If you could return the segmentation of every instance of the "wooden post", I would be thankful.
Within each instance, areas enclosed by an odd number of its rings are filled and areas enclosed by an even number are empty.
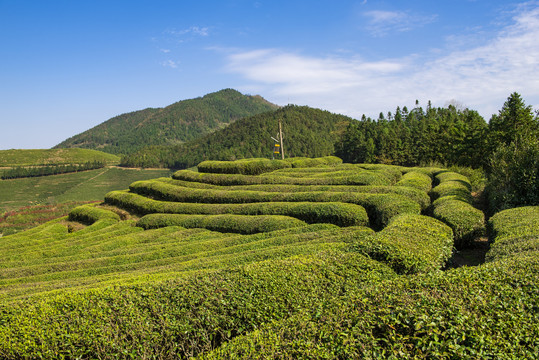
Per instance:
[[[283,138],[282,129],[281,120],[279,117],[279,129],[280,143],[281,147],[280,145],[281,150],[282,160],[284,160],[284,153]]]

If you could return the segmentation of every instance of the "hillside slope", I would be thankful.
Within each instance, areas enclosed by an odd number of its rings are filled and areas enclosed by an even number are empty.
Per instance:
[[[82,164],[88,162],[98,161],[110,164],[115,164],[119,162],[119,157],[114,155],[95,150],[85,149],[14,149],[10,150],[0,150],[0,167],[33,166],[48,165],[71,164]]]
[[[180,101],[163,108],[149,108],[120,115],[108,120],[93,128],[72,137],[55,146],[55,148],[68,148],[75,147],[96,149],[115,154],[128,154],[148,145],[176,144],[189,141],[224,127],[240,118],[276,109],[277,105],[272,104],[260,97],[244,95],[233,89],[226,89],[197,98]]]
[[[284,151],[286,157],[318,157],[331,155],[334,151],[334,144],[348,125],[353,119],[345,116],[318,109],[302,106],[289,105],[274,111],[264,113],[241,119],[226,128],[187,143],[175,146],[161,146],[149,147],[123,158],[121,165],[139,167],[154,167],[185,168],[193,166],[205,160],[232,160],[256,157],[271,158],[274,142],[271,137],[277,137],[278,127],[278,119],[282,120],[284,139]]]

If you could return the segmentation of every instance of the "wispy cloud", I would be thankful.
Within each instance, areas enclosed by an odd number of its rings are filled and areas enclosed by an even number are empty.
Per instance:
[[[180,30],[170,29],[166,31],[166,33],[171,35],[178,36],[191,35],[204,36],[204,37],[209,35],[209,28],[207,27],[193,26],[190,27],[185,29]]]
[[[415,28],[424,26],[435,21],[438,15],[427,15],[415,14],[405,11],[390,11],[374,10],[372,11],[363,12],[363,16],[368,19],[367,26],[367,30],[374,36],[381,37],[393,32],[402,32],[409,31]]]
[[[178,63],[174,61],[169,59],[169,60],[162,61],[161,64],[163,67],[167,67],[172,68],[174,69],[178,67]]]
[[[276,49],[261,49],[242,52],[238,50],[227,56],[227,70],[242,75],[247,82],[244,87],[251,92],[259,91],[278,103],[291,102],[319,107],[357,117],[364,113],[375,117],[380,111],[388,111],[399,105],[413,104],[417,98],[424,103],[431,99],[436,106],[442,106],[453,98],[477,110],[488,119],[492,113],[496,113],[511,92],[518,91],[533,107],[539,105],[539,82],[536,75],[539,71],[539,44],[539,6],[518,8],[511,25],[504,28],[493,39],[478,46],[464,50],[448,50],[440,53],[436,59],[428,61],[421,57],[411,57],[378,61],[367,61],[359,57],[312,57]]]

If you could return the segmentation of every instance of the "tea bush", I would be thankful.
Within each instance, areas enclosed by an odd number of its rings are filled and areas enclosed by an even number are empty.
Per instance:
[[[452,254],[453,244],[453,232],[448,226],[437,220],[426,216],[418,215],[403,215],[394,218],[386,228],[371,236],[353,243],[353,249],[389,265],[395,271],[400,274],[408,274],[431,271],[442,268]]]
[[[147,196],[151,196],[171,201],[190,202],[213,203],[277,202],[339,202],[350,203],[363,206],[368,213],[371,226],[378,228],[384,227],[392,217],[405,213],[419,214],[422,208],[418,203],[398,194],[374,194],[326,192],[325,191],[313,192],[279,193],[248,191],[223,191],[211,189],[195,189],[176,186],[156,181],[142,181],[131,184],[130,191]],[[110,192],[105,198],[107,202],[111,200]]]
[[[460,249],[470,245],[474,239],[485,233],[485,217],[484,213],[466,202],[455,199],[459,196],[447,196],[437,199],[433,204],[434,208],[433,213],[434,217],[442,221],[451,227],[454,233],[455,241],[455,248]]]
[[[87,205],[83,205],[73,209],[69,212],[68,219],[71,221],[76,221],[88,224],[92,224],[97,221],[104,219],[110,219],[119,221],[121,216],[109,210],[98,208],[94,206]]]
[[[112,204],[133,212],[140,214],[163,213],[213,215],[224,214],[249,215],[282,215],[294,217],[309,223],[329,223],[341,226],[364,226],[368,225],[369,220],[365,209],[359,205],[335,202],[318,203],[314,202],[269,202],[234,204],[183,203],[154,200],[132,193],[118,191],[109,193],[106,198],[107,203]]]
[[[496,214],[489,219],[488,225],[491,244],[491,248],[486,256],[486,261],[493,261],[502,259],[509,256],[517,256],[528,252],[532,252],[537,256],[539,249],[539,206],[528,206],[504,210]]]
[[[262,232],[266,232],[295,227],[303,226],[307,223],[288,216],[268,215],[249,216],[245,215],[233,215],[229,214],[219,215],[201,215],[169,214],[151,214],[143,216],[137,223],[137,225],[146,229],[150,229],[171,226],[179,226],[187,228],[203,228],[215,231],[229,233],[229,232],[245,234],[250,234]]]
[[[207,183],[217,185],[239,185],[262,184],[277,184],[318,185],[391,185],[391,180],[379,172],[361,172],[354,175],[330,178],[295,178],[280,176],[258,176],[235,174],[222,174],[200,173],[188,170],[179,170],[173,174],[173,178],[179,180],[199,182]]]
[[[404,174],[400,180],[394,186],[402,186],[415,188],[422,191],[429,192],[432,187],[432,178],[424,173],[417,171],[411,171]]]

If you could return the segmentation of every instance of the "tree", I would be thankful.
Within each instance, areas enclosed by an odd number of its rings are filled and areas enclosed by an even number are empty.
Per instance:
[[[500,111],[498,115],[493,115],[489,124],[489,140],[491,144],[491,152],[493,153],[500,145],[508,145],[514,142],[517,146],[524,141],[538,136],[539,130],[538,118],[533,113],[532,106],[526,106],[520,95],[515,92],[510,95]]]

